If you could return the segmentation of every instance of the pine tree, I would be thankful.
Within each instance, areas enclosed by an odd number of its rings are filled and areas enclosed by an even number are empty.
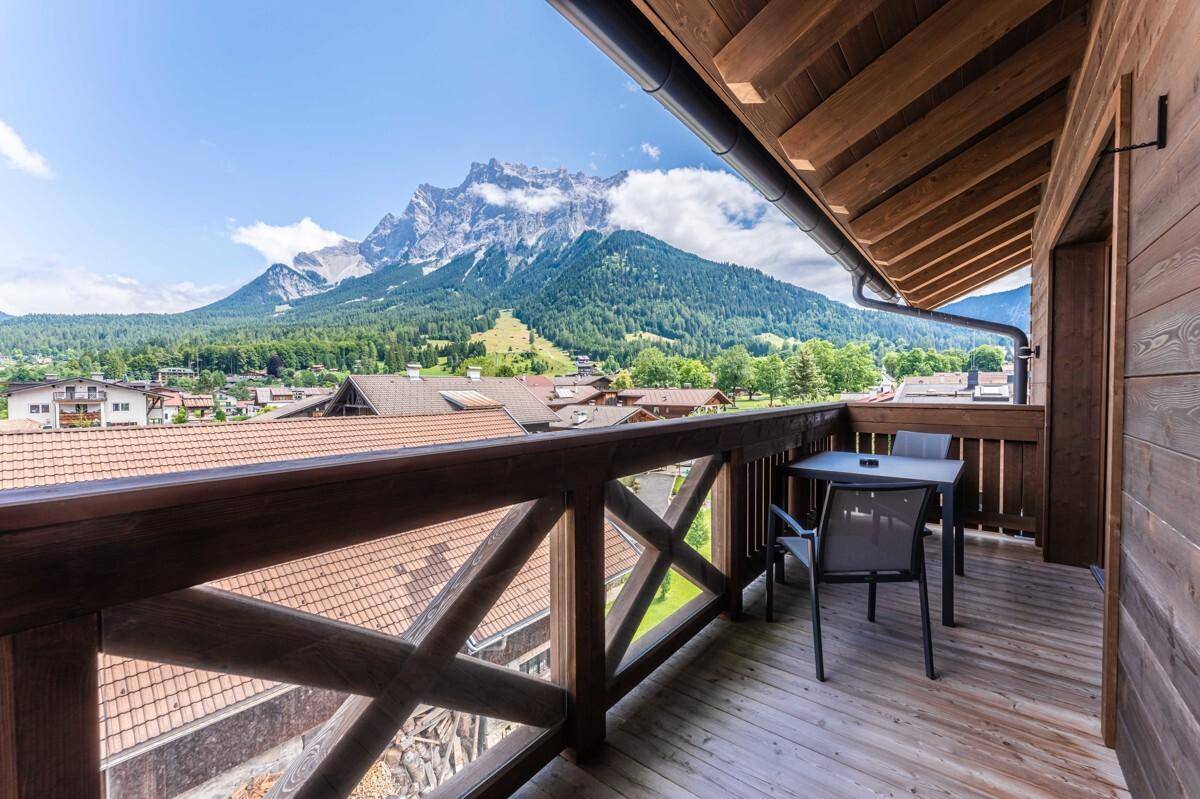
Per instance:
[[[810,353],[806,348],[801,347],[786,361],[785,394],[789,397],[803,399],[812,399],[824,395],[827,391],[825,380]]]

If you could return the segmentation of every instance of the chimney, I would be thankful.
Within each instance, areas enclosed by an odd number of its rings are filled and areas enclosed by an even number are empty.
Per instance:
[[[967,388],[972,390],[979,385],[979,372],[977,368],[972,368],[967,374]]]
[[[481,376],[481,366],[467,366],[467,376],[470,381],[479,381]]]
[[[583,410],[576,410],[573,415],[573,424],[580,425],[586,422],[588,418],[587,412]]]
[[[421,364],[417,363],[408,363],[406,366],[407,376],[410,381],[420,381],[420,374]]]
[[[104,372],[92,372],[90,375],[90,379],[96,381],[104,381]]]

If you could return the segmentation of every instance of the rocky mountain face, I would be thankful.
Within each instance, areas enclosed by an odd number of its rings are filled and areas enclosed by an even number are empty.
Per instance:
[[[207,308],[221,310],[237,310],[257,306],[266,306],[268,310],[275,305],[292,302],[299,299],[321,293],[332,286],[323,279],[316,279],[282,263],[275,263],[262,274],[227,297]]]
[[[940,309],[950,313],[1017,326],[1028,332],[1030,328],[1031,286],[1026,284],[1013,289],[968,298],[954,302]]]
[[[423,184],[417,188],[402,214],[387,214],[362,242],[347,241],[313,252],[299,253],[289,268],[295,275],[286,275],[274,266],[244,289],[259,284],[251,294],[263,294],[263,303],[284,302],[331,288],[349,277],[363,277],[390,265],[421,264],[428,273],[467,253],[481,254],[490,248],[501,247],[511,261],[524,261],[551,246],[566,245],[586,230],[610,231],[608,191],[625,179],[625,172],[603,179],[562,169],[542,168],[492,160],[486,163],[473,163],[464,181],[458,187],[444,188]]]

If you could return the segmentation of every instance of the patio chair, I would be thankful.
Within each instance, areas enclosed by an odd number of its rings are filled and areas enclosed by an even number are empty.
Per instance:
[[[902,430],[898,430],[893,439],[891,454],[895,456],[942,460],[948,457],[953,435],[947,434],[924,433]],[[964,543],[964,533],[960,525],[954,532],[959,561],[956,566],[963,567],[962,558]],[[936,521],[932,507],[926,519]],[[925,533],[932,536],[932,531],[927,528]],[[962,567],[955,570],[962,574]]]
[[[817,530],[806,530],[782,508],[771,504],[766,551],[766,622],[773,621],[774,581],[772,572],[778,559],[789,552],[808,568],[814,647],[814,662],[817,680],[825,681],[820,620],[819,583],[860,583],[868,585],[868,621],[875,621],[877,583],[887,582],[919,582],[919,591],[926,676],[935,680],[923,540],[925,515],[936,485],[908,482],[902,483],[858,484],[834,483],[829,487]]]
[[[952,438],[950,434],[923,433],[901,430],[894,435],[891,454],[895,456],[930,459],[947,459]]]

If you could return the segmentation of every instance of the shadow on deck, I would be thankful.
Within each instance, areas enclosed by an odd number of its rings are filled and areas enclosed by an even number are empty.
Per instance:
[[[818,683],[813,675],[810,620],[802,566],[789,560],[788,583],[777,594],[777,623],[762,622],[762,578],[747,590],[746,618],[738,622],[715,621],[610,712],[604,757],[583,767],[559,756],[518,792],[519,797],[790,796],[1125,796],[1125,783],[1114,753],[1100,743],[1099,706],[1102,595],[1088,571],[1043,563],[1032,545],[999,537],[968,535],[965,578],[958,578],[958,628],[940,626],[938,580],[930,581],[937,682],[924,678],[916,584],[880,585],[877,623],[866,621],[866,585],[823,585],[822,601],[827,683]],[[926,546],[931,573],[938,574],[940,543],[933,537]]]

